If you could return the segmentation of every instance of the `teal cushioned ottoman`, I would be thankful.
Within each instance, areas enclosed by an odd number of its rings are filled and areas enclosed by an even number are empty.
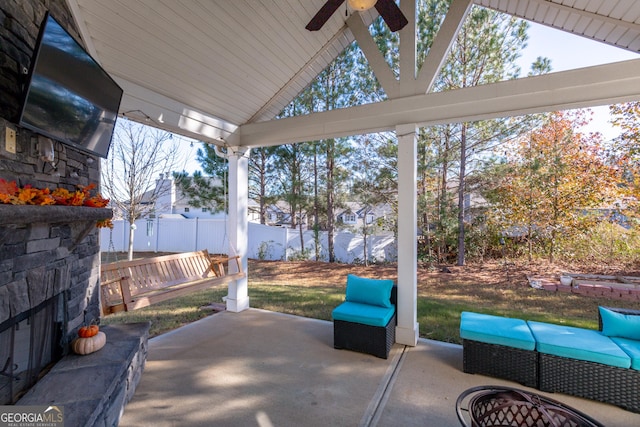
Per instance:
[[[463,341],[463,371],[467,373],[481,374],[517,382],[529,387],[538,387],[538,354],[535,350],[535,340],[524,320],[470,312],[461,312],[460,335]]]
[[[460,337],[465,339],[517,348],[527,350],[534,350],[536,345],[535,340],[527,324],[524,320],[470,312],[462,312],[461,316],[460,331]]]
[[[623,368],[630,368],[632,359],[617,345],[608,337],[598,331],[560,325],[529,321],[529,326],[536,340],[536,350],[541,353],[574,359],[592,362]]]

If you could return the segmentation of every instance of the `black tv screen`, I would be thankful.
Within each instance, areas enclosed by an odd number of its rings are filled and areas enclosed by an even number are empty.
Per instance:
[[[123,92],[118,85],[54,18],[47,14],[44,18],[32,60],[29,80],[19,124],[38,133],[102,157],[107,157]]]

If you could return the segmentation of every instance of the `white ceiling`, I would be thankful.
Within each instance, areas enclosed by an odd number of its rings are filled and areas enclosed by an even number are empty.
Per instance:
[[[234,138],[239,144],[254,145],[307,140],[309,138],[390,129],[406,120],[398,115],[391,117],[391,112],[416,111],[414,104],[431,105],[436,98],[420,99],[413,93],[399,92],[395,98],[381,103],[384,107],[373,107],[368,117],[384,124],[364,124],[368,109],[354,109],[353,124],[334,126],[333,121],[349,120],[351,112],[320,116],[313,122],[276,121],[268,124],[302,89],[354,39],[354,24],[347,25],[346,6],[342,6],[319,32],[309,32],[304,27],[326,0],[67,0],[88,50],[125,90],[120,114],[133,119],[201,140],[217,143]],[[629,0],[474,0],[478,4],[636,52],[640,52],[640,2]],[[548,105],[583,105],[640,97],[640,88],[620,94],[620,87],[635,85],[638,65],[634,63],[616,78],[620,82],[592,100],[572,98]],[[471,0],[453,0],[452,10],[459,8],[456,18],[461,18]],[[441,122],[447,118],[416,114],[409,118],[428,123]],[[550,86],[546,89],[564,89],[566,80],[550,81],[534,80]],[[601,74],[610,69],[601,69],[600,74],[583,84],[606,84]],[[378,14],[373,9],[362,16],[368,24]],[[518,109],[524,111],[544,108],[538,104]],[[385,122],[375,119],[383,111],[389,119]],[[449,40],[459,25],[450,25]],[[504,112],[478,114],[484,118]],[[400,3],[405,13],[413,6]],[[445,40],[442,44],[444,54],[449,42]],[[288,135],[282,128],[293,125]],[[410,27],[399,34],[412,34]],[[470,118],[470,114],[449,119]],[[444,104],[454,102],[444,98]]]
[[[476,0],[476,4],[497,10],[524,19],[542,24],[635,52],[640,52],[640,2],[633,0],[622,0],[618,1],[604,0],[522,0],[514,1],[492,0]]]

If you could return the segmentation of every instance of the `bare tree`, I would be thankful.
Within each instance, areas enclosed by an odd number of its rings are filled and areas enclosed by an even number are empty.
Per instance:
[[[170,174],[180,162],[180,152],[177,142],[169,142],[172,138],[172,134],[124,119],[118,119],[109,156],[102,164],[102,190],[111,200],[112,207],[130,223],[128,253],[128,260],[133,258],[134,224],[136,220],[153,212],[162,196],[166,196],[171,190],[169,183]],[[167,180],[162,179],[167,176]]]

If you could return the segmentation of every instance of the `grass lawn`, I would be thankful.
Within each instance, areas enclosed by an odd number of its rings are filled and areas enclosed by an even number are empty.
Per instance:
[[[418,297],[417,313],[421,337],[460,344],[459,330],[460,312],[471,311],[597,329],[597,306],[601,305],[640,309],[640,303],[537,290],[528,285],[527,275],[544,275],[557,278],[562,267],[542,264],[515,265],[492,262],[461,267],[450,267],[448,273],[424,267],[419,269],[417,289]],[[344,298],[347,273],[368,277],[397,279],[396,265],[362,266],[308,262],[249,261],[249,294],[251,307],[331,321],[331,312]],[[212,303],[220,303],[228,291],[225,286],[195,293],[131,312],[102,317],[102,324],[151,320],[151,335],[155,336],[213,313],[211,309],[201,308]],[[571,268],[572,272],[586,272]]]

